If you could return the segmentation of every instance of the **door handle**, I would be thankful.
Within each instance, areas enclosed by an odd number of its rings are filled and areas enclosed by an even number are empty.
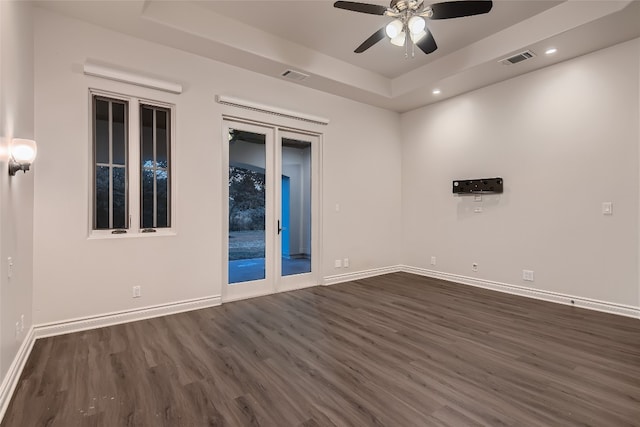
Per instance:
[[[281,233],[282,229],[280,226],[280,220],[278,220],[277,223],[277,229],[278,235]]]

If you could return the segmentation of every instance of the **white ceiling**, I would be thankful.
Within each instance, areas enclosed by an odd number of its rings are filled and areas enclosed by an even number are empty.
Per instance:
[[[390,18],[335,9],[332,1],[307,0],[289,1],[194,1],[140,0],[118,1],[48,1],[36,2],[39,6],[119,31],[278,78],[285,69],[294,69],[310,75],[308,79],[296,83],[388,109],[403,112],[564,60],[640,36],[640,1],[594,0],[545,1],[541,0],[497,0],[489,14],[447,20],[427,21],[439,48],[429,56],[416,49],[415,58],[404,59],[404,50],[383,40],[362,54],[353,53],[354,48],[388,22]],[[497,61],[525,49],[531,49],[537,56],[517,65],[504,66]],[[558,47],[558,53],[548,57],[543,52],[550,46]],[[443,90],[437,97],[431,93],[434,87]],[[376,4],[389,5],[385,2],[371,1]]]
[[[436,52],[426,55],[418,50],[414,59],[404,59],[404,49],[393,45],[387,39],[380,42],[362,54],[353,53],[354,49],[375,32],[390,22],[393,18],[358,13],[334,8],[332,1],[215,1],[197,3],[209,10],[252,26],[266,32],[300,44],[306,47],[390,78],[394,78],[445,55],[541,12],[562,2],[560,1],[525,0],[521,1],[497,1],[489,14],[449,20],[434,20],[428,22],[429,29],[433,33],[439,48]],[[364,2],[389,6],[389,1]]]

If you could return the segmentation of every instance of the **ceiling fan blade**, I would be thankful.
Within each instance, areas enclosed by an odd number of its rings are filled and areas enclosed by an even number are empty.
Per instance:
[[[432,4],[430,7],[433,12],[431,19],[446,19],[470,16],[487,13],[492,9],[492,1],[488,0],[471,0],[467,1],[452,1]]]
[[[416,44],[425,54],[429,54],[433,52],[437,49],[437,45],[431,31],[425,28],[426,35],[421,38]]]
[[[387,11],[387,7],[379,5],[363,3],[347,1],[337,1],[333,4],[335,8],[376,15],[383,15]]]
[[[380,41],[385,38],[386,34],[385,35],[385,30],[386,29],[382,28],[373,34],[359,46],[353,51],[356,53],[361,53],[365,51]]]

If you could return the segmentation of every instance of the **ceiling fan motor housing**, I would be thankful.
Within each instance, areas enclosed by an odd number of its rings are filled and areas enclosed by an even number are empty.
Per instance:
[[[392,0],[390,4],[390,8],[397,12],[401,12],[408,9],[414,11],[418,10],[423,4],[423,0]]]

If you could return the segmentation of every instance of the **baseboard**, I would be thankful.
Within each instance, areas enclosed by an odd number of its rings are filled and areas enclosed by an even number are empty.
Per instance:
[[[327,276],[324,278],[323,283],[325,286],[367,278],[402,271],[402,266],[394,266],[372,269],[349,273]]]
[[[269,290],[267,291],[263,291],[255,294],[247,295],[240,294],[240,295],[229,296],[225,296],[223,300],[222,301],[223,303],[227,303],[250,299],[257,298],[274,294],[275,293]]]
[[[640,319],[640,307],[637,307],[602,301],[526,287],[481,279],[409,266],[402,266],[400,271],[448,281],[497,291],[556,303],[598,311]]]
[[[25,365],[32,350],[35,340],[35,329],[32,327],[23,341],[0,386],[0,423],[3,418],[19,380]]]
[[[63,321],[44,324],[35,325],[35,337],[40,338],[76,332],[130,322],[200,309],[221,305],[221,296],[212,296],[180,301],[171,303],[109,313],[81,318],[70,319]]]

